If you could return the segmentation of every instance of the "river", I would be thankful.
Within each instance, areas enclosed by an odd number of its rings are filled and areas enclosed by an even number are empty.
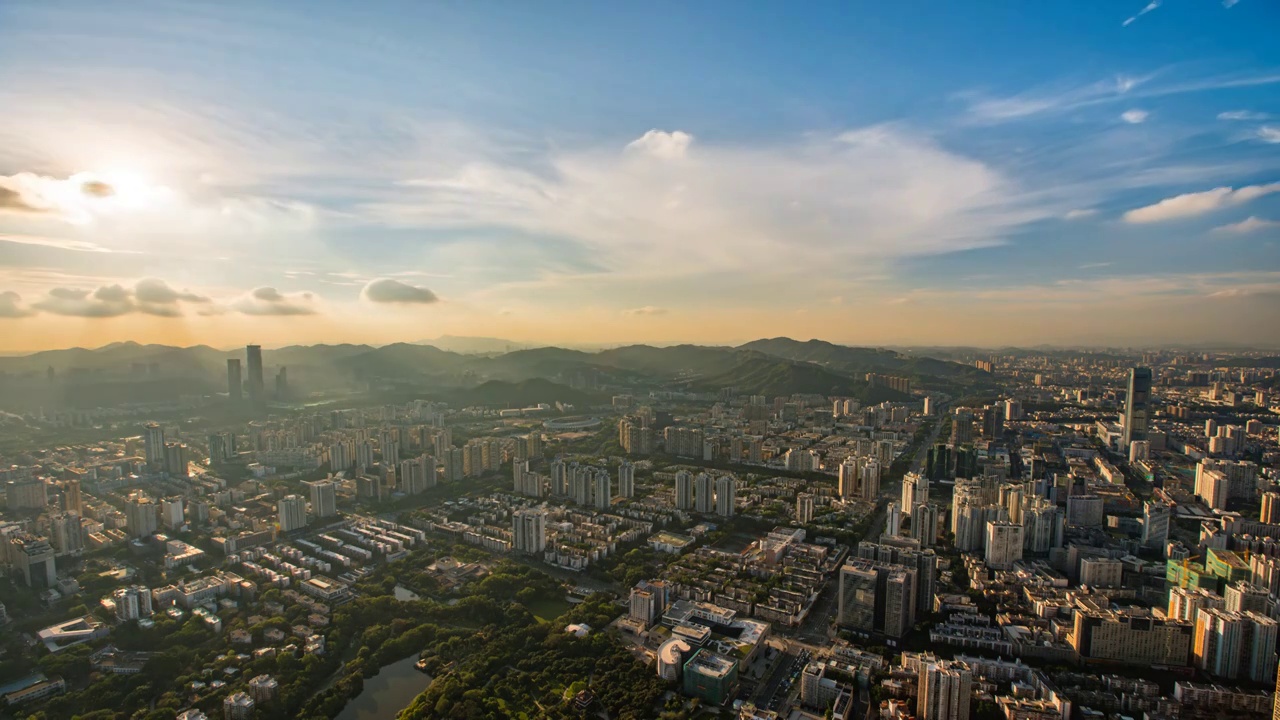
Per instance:
[[[350,701],[337,716],[335,720],[392,720],[422,692],[429,686],[432,678],[413,667],[419,658],[416,654],[381,668],[375,676],[364,680],[362,692]]]

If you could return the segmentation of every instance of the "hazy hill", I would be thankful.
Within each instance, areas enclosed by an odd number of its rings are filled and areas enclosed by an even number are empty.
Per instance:
[[[743,345],[738,349],[751,350],[786,359],[816,363],[829,368],[858,376],[870,372],[902,375],[912,377],[932,377],[977,380],[982,378],[987,374],[973,367],[953,362],[927,357],[905,355],[892,350],[843,346],[820,340],[798,341],[784,337],[758,340]]]
[[[454,390],[443,395],[447,400],[461,407],[482,406],[509,408],[522,408],[544,403],[553,405],[557,402],[565,402],[583,408],[592,403],[599,402],[602,397],[543,379],[535,378],[517,382],[491,380],[474,387]]]

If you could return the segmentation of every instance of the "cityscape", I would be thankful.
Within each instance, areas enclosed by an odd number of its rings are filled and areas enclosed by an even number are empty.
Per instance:
[[[0,720],[1280,720],[1280,4],[1273,0],[946,1],[450,2],[0,0]]]
[[[206,350],[134,345],[0,359],[6,386],[24,386],[42,405],[15,406],[0,453],[6,504],[0,530],[10,580],[3,590],[5,701],[21,717],[128,717],[208,718],[489,716],[531,706],[552,717],[884,718],[890,720],[1268,717],[1275,706],[1280,595],[1280,370],[1275,355],[1165,350],[951,351],[938,358],[775,337],[738,348],[636,346],[590,353],[544,348],[438,360],[485,392],[440,391],[427,363],[446,352],[420,345],[421,361],[392,366],[363,355],[343,385],[321,355],[255,345],[220,353],[219,391],[84,408],[81,387],[120,384],[138,396],[167,391],[166,376],[190,372],[180,358]],[[521,367],[533,377],[524,382],[482,378]]]

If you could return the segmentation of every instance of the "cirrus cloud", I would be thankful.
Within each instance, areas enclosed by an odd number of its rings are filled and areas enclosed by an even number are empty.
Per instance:
[[[1243,187],[1236,189],[1229,187],[1220,187],[1206,191],[1184,194],[1164,199],[1156,203],[1126,212],[1123,217],[1126,222],[1136,224],[1162,222],[1205,214],[1226,208],[1242,205],[1262,196],[1280,192],[1280,183],[1270,183]]]
[[[424,287],[415,286],[398,280],[387,278],[379,278],[368,283],[363,289],[361,295],[365,300],[376,303],[407,304],[430,304],[438,302],[439,298],[430,290]]]
[[[1132,109],[1122,113],[1120,117],[1125,122],[1131,124],[1141,124],[1149,117],[1149,113],[1147,111],[1136,109]]]
[[[285,294],[272,287],[259,287],[237,299],[230,304],[231,309],[242,314],[256,316],[288,316],[311,315],[317,313],[316,298],[312,293],[306,292]]]

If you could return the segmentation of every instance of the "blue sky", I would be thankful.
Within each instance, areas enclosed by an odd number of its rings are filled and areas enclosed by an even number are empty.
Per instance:
[[[1280,342],[1280,42],[1280,6],[1266,0],[1149,2],[1010,2],[784,3],[265,3],[145,3],[11,2],[0,7],[0,323],[11,325],[0,350],[136,339],[227,344],[249,340],[390,342],[450,333],[550,342],[729,341],[782,334],[864,344]]]

